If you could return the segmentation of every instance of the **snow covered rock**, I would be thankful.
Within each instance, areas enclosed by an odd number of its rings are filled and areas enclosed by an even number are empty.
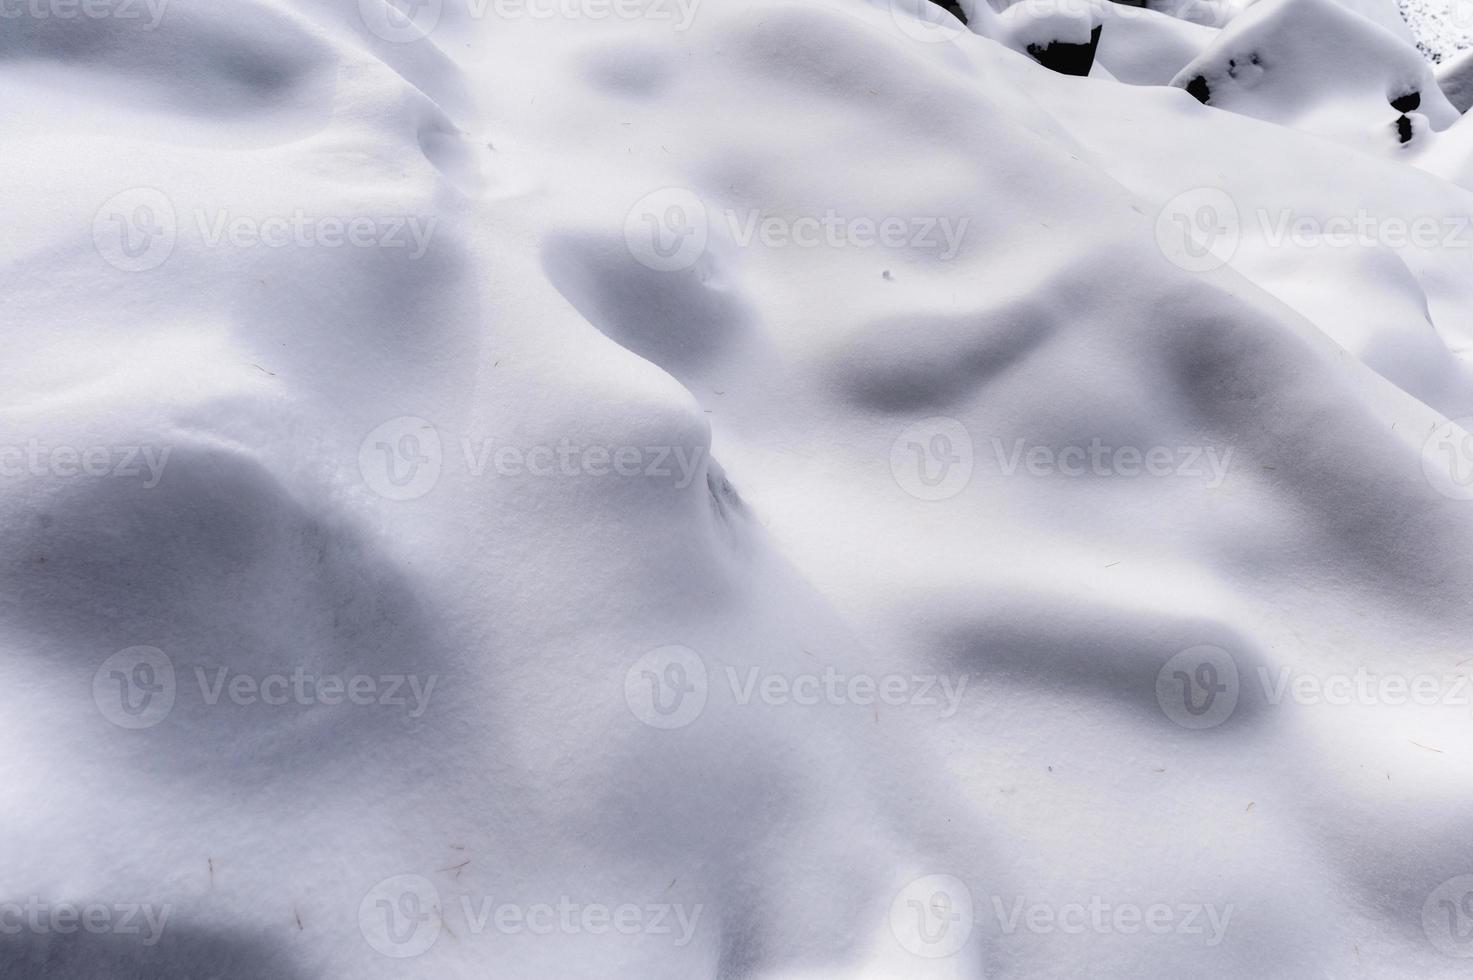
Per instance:
[[[1262,0],[1233,20],[1200,56],[1181,70],[1172,82],[1205,104],[1358,145],[1385,150],[1398,144],[1401,134],[1390,127],[1402,113],[1392,105],[1414,95],[1432,130],[1444,129],[1459,115],[1436,84],[1431,68],[1412,46],[1333,0]]]
[[[1012,44],[1049,69],[1066,75],[1087,76],[1093,64],[1104,18],[1099,0],[1061,0],[1057,3],[1041,4],[1026,1],[1008,6],[1000,15],[1000,20]]]

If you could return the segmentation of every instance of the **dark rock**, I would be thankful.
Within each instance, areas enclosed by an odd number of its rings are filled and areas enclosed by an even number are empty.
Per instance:
[[[1401,113],[1407,113],[1417,110],[1420,104],[1420,93],[1416,91],[1399,96],[1390,100],[1390,105],[1397,111]]]
[[[1397,118],[1396,125],[1400,144],[1404,144],[1410,141],[1413,135],[1413,129],[1411,121],[1405,114]]]
[[[1201,75],[1197,75],[1186,85],[1186,91],[1203,104],[1208,104],[1210,97],[1210,88],[1205,77]]]
[[[1088,75],[1092,67],[1102,28],[1098,26],[1092,30],[1090,41],[1086,44],[1065,43],[1054,41],[1045,46],[1030,44],[1027,48],[1028,53],[1038,62],[1051,70],[1067,75],[1084,76]]]
[[[967,18],[955,0],[931,0],[937,5],[951,13],[964,24],[968,23]]]

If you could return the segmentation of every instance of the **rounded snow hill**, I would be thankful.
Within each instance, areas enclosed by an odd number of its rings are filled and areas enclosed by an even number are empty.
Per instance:
[[[1208,105],[1359,145],[1390,148],[1398,142],[1393,123],[1412,110],[1425,116],[1433,131],[1447,127],[1460,115],[1437,86],[1430,66],[1410,44],[1334,0],[1261,0],[1233,19],[1207,49],[1179,72],[1171,82]]]
[[[1180,70],[1200,55],[1213,41],[1218,34],[1217,28],[1187,21],[1150,8],[1129,6],[1104,0],[1098,4],[1102,14],[1102,30],[1096,60],[1118,81],[1140,85],[1168,85]]]

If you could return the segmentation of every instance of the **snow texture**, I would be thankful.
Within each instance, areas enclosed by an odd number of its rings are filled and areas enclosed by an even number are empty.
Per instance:
[[[1322,0],[1264,0],[1231,18],[1062,1],[952,14],[920,0],[570,0],[557,6],[372,0],[39,0],[0,22],[5,233],[0,404],[0,690],[0,980],[469,980],[473,978],[1465,978],[1473,938],[1473,603],[1473,134],[1410,41],[1368,11]],[[1048,69],[1027,48],[1084,41],[1101,31],[1087,78]]]

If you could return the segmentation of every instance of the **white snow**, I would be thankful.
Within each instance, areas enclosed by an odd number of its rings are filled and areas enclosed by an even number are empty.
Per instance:
[[[0,363],[1,689],[0,980],[726,977],[1463,977],[1472,952],[1473,372],[1473,137],[1410,42],[1367,13],[1321,0],[1263,0],[1230,20],[1038,1],[961,21],[900,0],[675,0],[393,4],[383,0],[32,0],[2,8],[5,357]],[[1091,78],[1048,72],[1025,49],[1086,24],[1103,27]],[[1403,145],[1389,99],[1420,93]],[[1209,106],[1181,89],[1198,72],[1210,79]]]
[[[1417,47],[1435,62],[1444,62],[1473,46],[1473,9],[1463,0],[1398,0],[1399,12],[1416,38]]]
[[[1261,0],[1231,21],[1203,54],[1183,68],[1172,83],[1184,87],[1195,78],[1205,80],[1211,105],[1333,138],[1365,142],[1376,147],[1398,145],[1392,123],[1401,113],[1389,104],[1401,96],[1416,92],[1419,111],[1434,130],[1444,129],[1460,116],[1436,85],[1430,65],[1410,45],[1333,0]]]

